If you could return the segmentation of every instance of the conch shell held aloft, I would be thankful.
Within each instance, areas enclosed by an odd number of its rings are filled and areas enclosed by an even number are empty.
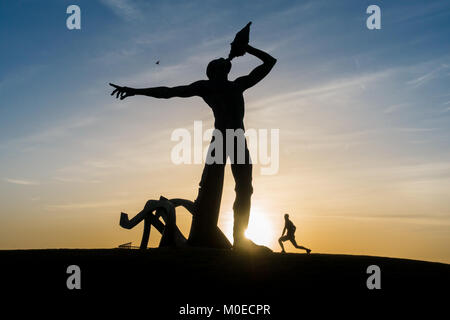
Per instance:
[[[252,22],[249,22],[246,26],[237,33],[232,43],[231,42],[231,47],[228,59],[231,60],[235,57],[241,56],[245,54],[246,50],[246,47],[249,42],[249,38],[250,26]]]

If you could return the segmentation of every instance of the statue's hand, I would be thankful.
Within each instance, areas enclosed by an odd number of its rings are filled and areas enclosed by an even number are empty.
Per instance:
[[[135,94],[135,89],[123,86],[123,87],[110,83],[109,83],[114,89],[112,93],[111,94],[112,96],[116,95],[116,98],[120,98],[122,100],[126,98],[127,97],[136,95]]]

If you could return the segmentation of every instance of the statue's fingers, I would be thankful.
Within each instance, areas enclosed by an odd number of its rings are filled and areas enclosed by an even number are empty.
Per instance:
[[[109,83],[109,85],[117,89],[119,88],[119,86],[112,83]]]
[[[118,90],[119,89],[115,89],[111,94],[112,97]]]
[[[119,98],[121,93],[120,89],[119,91],[118,89],[116,96],[116,98]]]

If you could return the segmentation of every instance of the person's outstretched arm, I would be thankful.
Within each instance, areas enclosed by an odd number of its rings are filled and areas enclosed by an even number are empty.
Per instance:
[[[281,234],[282,238],[287,230],[286,226],[286,224],[283,229],[282,236]]]
[[[244,90],[248,89],[256,84],[260,81],[270,72],[277,61],[274,57],[263,51],[255,48],[247,44],[246,52],[257,57],[264,62],[254,69],[249,75],[241,77],[234,81]]]
[[[120,86],[110,83],[114,90],[110,95],[116,95],[116,98],[120,98],[122,100],[128,97],[136,95],[143,95],[156,98],[166,99],[174,97],[183,97],[202,96],[204,89],[204,80],[200,80],[189,85],[173,87],[156,87],[139,89],[122,86]]]

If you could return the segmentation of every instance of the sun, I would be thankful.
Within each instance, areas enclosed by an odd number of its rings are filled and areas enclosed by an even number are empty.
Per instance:
[[[250,239],[257,244],[263,245],[270,246],[274,237],[274,232],[272,223],[267,215],[263,211],[256,209],[252,209],[250,216],[250,219],[248,227],[245,233],[246,238]]]

